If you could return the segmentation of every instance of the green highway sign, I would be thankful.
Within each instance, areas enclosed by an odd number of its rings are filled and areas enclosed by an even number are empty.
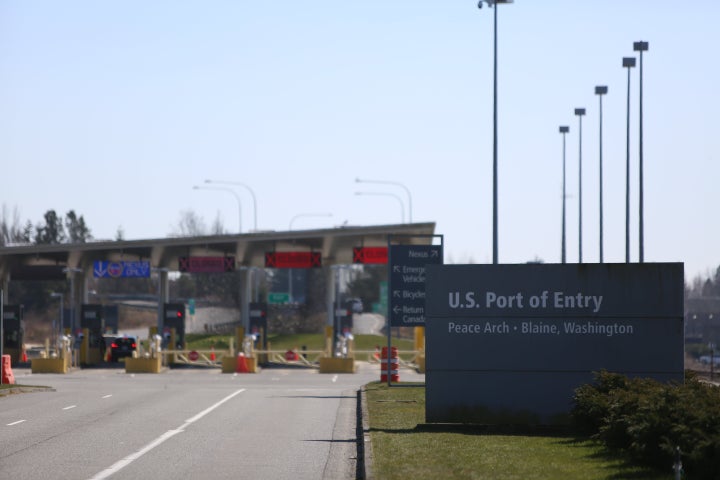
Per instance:
[[[289,293],[283,292],[270,292],[268,295],[268,304],[280,304],[289,303],[290,299]]]

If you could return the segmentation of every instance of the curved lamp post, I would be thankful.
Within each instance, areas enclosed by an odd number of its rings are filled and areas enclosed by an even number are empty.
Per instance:
[[[401,198],[397,195],[392,193],[386,192],[355,192],[355,195],[369,195],[384,196],[388,196],[393,197],[397,199],[400,205],[401,209],[401,223],[405,223],[405,215],[404,206]]]
[[[296,215],[292,217],[289,223],[289,230],[292,230],[293,226],[293,224],[298,218],[309,217],[333,217],[332,213],[302,213]]]
[[[238,220],[239,224],[238,229],[238,233],[242,233],[242,207],[240,198],[235,191],[229,188],[220,187],[202,186],[197,186],[193,186],[193,190],[210,190],[223,191],[231,193],[235,198],[238,204]]]
[[[251,195],[253,202],[254,227],[254,231],[258,231],[257,224],[257,204],[255,192],[249,186],[245,184],[240,182],[220,181],[214,180],[210,180],[206,179],[205,183],[209,184],[230,185],[236,186],[240,186],[246,189]]]
[[[398,186],[404,189],[406,193],[408,198],[408,202],[409,222],[412,223],[412,199],[410,191],[404,184],[398,182],[392,181],[368,180],[357,178],[355,180],[356,183],[360,183],[381,184]],[[404,222],[404,213],[403,215],[403,224]],[[404,212],[404,206],[403,209]]]

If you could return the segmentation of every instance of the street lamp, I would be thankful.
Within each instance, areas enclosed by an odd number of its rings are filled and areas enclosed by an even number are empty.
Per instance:
[[[566,135],[569,131],[569,126],[560,126],[559,131],[562,135],[563,139],[562,184],[562,219],[561,252],[561,261],[564,265],[566,262]]]
[[[574,113],[578,116],[579,122],[579,263],[582,263],[582,116],[586,114],[585,108],[575,108]]]
[[[404,189],[407,195],[408,199],[409,222],[412,223],[412,199],[410,191],[404,184],[398,182],[390,181],[368,180],[357,178],[355,180],[356,183],[365,183],[380,184],[393,185],[398,186]]]
[[[235,191],[229,188],[217,187],[201,186],[193,186],[193,190],[210,190],[223,191],[231,193],[236,199],[238,204],[238,220],[239,224],[238,229],[238,233],[242,233],[242,207],[240,198]]]
[[[497,109],[497,5],[513,3],[513,0],[485,0],[488,6],[495,6],[494,11],[493,74],[493,263],[498,264],[498,167],[498,160]],[[482,0],[478,4],[478,8],[482,8]]]
[[[630,263],[630,94],[631,68],[635,66],[636,60],[634,57],[624,57],[622,63],[623,67],[628,69],[627,94],[626,149],[626,263]]]
[[[239,182],[220,181],[212,180],[207,180],[206,178],[205,183],[211,184],[215,184],[230,185],[240,186],[248,190],[252,197],[253,203],[254,225],[254,231],[258,231],[257,224],[257,207],[256,196],[253,190],[247,185],[243,183]]]
[[[307,217],[331,217],[334,215],[331,213],[302,213],[294,216],[290,221],[288,230],[292,230],[293,224],[298,218]]]
[[[56,292],[51,292],[50,295],[53,298],[59,298],[60,302],[59,322],[58,333],[58,342],[62,335],[62,330],[64,322],[64,294]],[[57,346],[57,341],[56,344]]]
[[[648,50],[649,46],[648,42],[642,41],[634,42],[634,51],[639,51],[639,143],[639,262],[644,263],[644,216],[643,165],[643,52]]]
[[[392,193],[386,192],[355,192],[355,195],[367,195],[388,196],[393,197],[397,199],[400,205],[401,209],[401,223],[405,223],[405,215],[404,206],[401,198],[397,195]]]
[[[603,264],[604,259],[603,250],[603,173],[603,125],[602,116],[603,112],[602,107],[602,96],[608,93],[608,86],[595,86],[595,94],[598,95],[599,101],[599,262]]]

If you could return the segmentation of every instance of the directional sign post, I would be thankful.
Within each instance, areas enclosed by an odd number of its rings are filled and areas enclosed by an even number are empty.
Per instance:
[[[389,282],[389,312],[390,326],[425,326],[425,266],[429,264],[443,264],[443,249],[442,245],[390,245]]]
[[[388,263],[389,275],[389,284],[387,288],[389,300],[388,311],[388,319],[389,327],[412,327],[425,325],[425,291],[426,265],[443,265],[443,235],[413,235],[411,236],[388,236],[389,259]],[[422,237],[439,238],[440,245],[421,245],[393,244],[393,240],[407,237],[415,238]],[[388,328],[387,345],[387,352],[391,352],[391,328]],[[392,386],[392,376],[390,372],[390,362],[388,362],[387,381],[388,387]]]

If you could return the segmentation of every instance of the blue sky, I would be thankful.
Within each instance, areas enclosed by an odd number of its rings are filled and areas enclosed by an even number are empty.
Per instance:
[[[219,216],[228,232],[238,230],[238,201],[227,191],[192,190],[206,179],[242,182],[256,192],[258,230],[287,230],[296,214],[331,214],[296,218],[293,229],[401,223],[400,201],[390,195],[356,196],[355,191],[388,193],[405,198],[403,188],[355,183],[354,178],[400,182],[412,192],[412,221],[437,221],[437,232],[445,236],[446,262],[492,262],[492,10],[469,0],[259,1],[0,1],[0,164],[3,170],[0,203],[37,224],[47,209],[82,214],[96,238],[113,239],[121,226],[127,239],[164,237],[176,230],[181,211],[194,210],[209,225]],[[518,0],[499,9],[499,259],[503,264],[530,261],[560,262],[562,163],[562,140],[557,126],[567,124],[567,260],[578,259],[578,121],[573,108],[583,106],[583,261],[596,262],[599,257],[598,101],[594,85],[607,85],[610,93],[604,99],[604,261],[625,261],[625,175],[627,71],[620,65],[638,39],[650,42],[644,62],[645,261],[685,261],[686,278],[707,274],[720,266],[720,203],[719,66],[716,49],[720,42],[720,5],[708,0],[688,4],[659,0],[584,2],[561,0],[542,2]],[[638,261],[638,68],[631,71],[631,261]],[[253,228],[252,198],[239,187],[243,232]]]

